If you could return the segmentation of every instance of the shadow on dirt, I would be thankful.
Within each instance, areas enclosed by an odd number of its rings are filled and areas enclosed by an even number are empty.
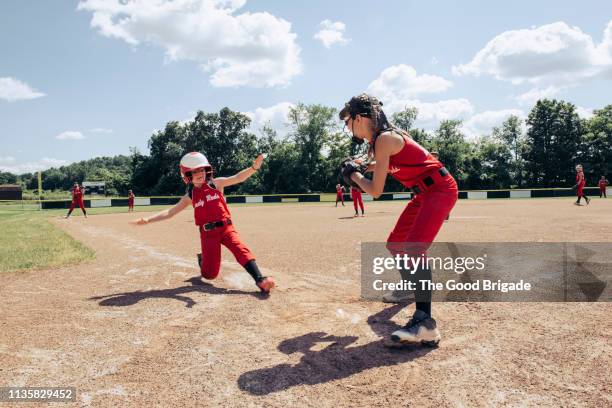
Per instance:
[[[89,300],[99,300],[99,306],[130,306],[146,299],[162,298],[178,300],[185,303],[185,307],[190,308],[194,306],[197,302],[185,294],[198,293],[202,293],[216,295],[248,295],[253,296],[259,299],[266,299],[269,295],[259,292],[251,292],[239,290],[220,288],[201,280],[200,277],[194,277],[184,281],[192,284],[190,285],[167,289],[161,289],[120,293],[98,296],[89,298]]]
[[[413,360],[429,353],[433,349],[419,346],[409,346],[398,349],[385,347],[385,340],[379,340],[364,345],[348,347],[358,339],[356,336],[336,336],[321,332],[313,332],[304,335],[283,341],[278,346],[278,350],[286,354],[291,354],[297,352],[303,353],[303,357],[297,365],[281,364],[273,367],[255,370],[244,373],[238,378],[238,384],[240,389],[254,395],[265,395],[285,390],[294,386],[318,384],[345,378],[368,369],[384,366],[391,366]],[[389,320],[406,305],[393,305],[368,318],[368,323],[372,330],[380,336],[387,337],[401,326]],[[319,342],[332,342],[332,344],[318,351],[310,350]]]

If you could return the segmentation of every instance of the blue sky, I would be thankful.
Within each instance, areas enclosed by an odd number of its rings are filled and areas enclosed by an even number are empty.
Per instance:
[[[115,0],[62,1],[35,1],[3,0],[0,5],[0,170],[20,173],[104,155],[128,154],[131,145],[147,153],[147,142],[154,130],[161,128],[170,120],[189,120],[197,110],[216,111],[225,106],[252,116],[254,131],[268,120],[283,134],[283,118],[290,106],[298,102],[319,103],[339,107],[351,96],[366,90],[380,97],[390,113],[409,105],[419,107],[419,126],[432,130],[442,118],[461,118],[468,138],[487,133],[510,114],[526,115],[537,97],[557,97],[576,103],[582,116],[589,117],[591,110],[612,103],[612,1],[546,1],[483,2],[349,1],[139,0],[126,3]]]

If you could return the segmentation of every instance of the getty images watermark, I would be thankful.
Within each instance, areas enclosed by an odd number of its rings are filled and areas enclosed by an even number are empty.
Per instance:
[[[496,302],[517,301],[523,302],[594,301],[612,301],[610,282],[612,275],[612,243],[433,243],[423,255],[422,244],[395,245],[391,254],[386,243],[368,242],[361,245],[362,295],[365,299],[380,300],[391,293],[405,295],[422,290],[431,290],[432,301],[492,301]]]

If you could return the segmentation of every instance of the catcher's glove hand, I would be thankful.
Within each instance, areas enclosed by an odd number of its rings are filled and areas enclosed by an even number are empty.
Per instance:
[[[339,179],[349,185],[355,187],[359,186],[351,179],[351,175],[355,172],[364,173],[368,165],[356,163],[354,157],[349,157],[342,162],[339,169]]]

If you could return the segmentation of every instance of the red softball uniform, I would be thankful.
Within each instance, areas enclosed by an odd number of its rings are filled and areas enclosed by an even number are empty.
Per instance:
[[[599,186],[600,191],[605,191],[606,189],[607,184],[608,186],[608,181],[606,180],[602,180],[600,179],[598,184]]]
[[[362,193],[360,189],[351,186],[351,196],[353,201],[355,212],[359,211],[358,210],[358,204],[361,209],[362,213],[364,212],[364,206],[362,198]]]
[[[387,240],[387,247],[392,254],[406,252],[408,243],[418,243],[411,252],[425,253],[441,228],[447,215],[451,212],[458,198],[458,188],[454,179],[449,173],[444,176],[438,172],[444,166],[425,149],[407,135],[402,135],[404,142],[404,147],[400,152],[390,157],[388,172],[397,180],[405,186],[411,188],[417,185],[421,191],[408,203]],[[428,176],[435,182],[428,186],[423,182]]]
[[[221,245],[227,247],[232,253],[240,265],[244,265],[255,258],[247,246],[241,242],[240,238],[233,225],[226,225],[206,231],[203,226],[208,223],[221,221],[226,222],[231,218],[223,193],[211,183],[198,188],[190,184],[188,188],[188,194],[192,201],[195,223],[200,229],[201,246],[202,252],[201,275],[206,279],[215,279],[219,274],[221,262]]]
[[[578,183],[578,187],[576,191],[576,195],[578,196],[582,196],[583,194],[583,190],[585,186],[586,182],[585,183],[584,173],[582,172],[578,172],[576,175],[576,182]]]
[[[344,202],[343,187],[341,186],[336,188],[337,195],[336,198],[336,202],[341,200],[343,204]]]
[[[74,210],[75,207],[78,206],[85,212],[83,197],[81,189],[78,187],[73,187],[71,191],[72,193],[72,200],[70,208],[70,211]]]
[[[134,201],[135,197],[133,193],[130,193],[128,196],[128,206],[129,208],[133,208],[134,206]]]

